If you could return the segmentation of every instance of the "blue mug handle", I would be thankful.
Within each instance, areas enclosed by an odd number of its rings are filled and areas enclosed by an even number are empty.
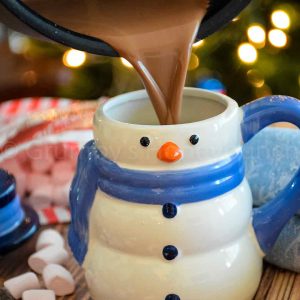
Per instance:
[[[284,226],[300,208],[300,168],[296,174],[287,185],[273,200],[258,208],[254,209],[253,214],[253,225],[256,236],[262,250],[266,254],[271,250]],[[278,122],[288,122],[293,124],[300,128],[300,101],[295,98],[287,96],[268,96],[249,103],[243,106],[244,118],[241,125],[243,140],[245,144],[257,133],[268,125]]]

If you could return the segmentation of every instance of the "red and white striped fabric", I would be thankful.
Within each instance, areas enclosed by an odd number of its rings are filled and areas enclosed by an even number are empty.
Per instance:
[[[75,101],[73,100],[61,98],[39,97],[34,97],[30,98],[26,98],[10,100],[2,103],[0,103],[0,122],[7,122],[16,117],[21,116],[25,116],[31,113],[43,111],[53,108],[55,109],[59,109],[67,107]]]
[[[18,192],[24,204],[31,205],[38,213],[41,225],[65,223],[70,222],[70,212],[68,206],[68,188],[73,175],[79,149],[84,144],[92,138],[92,121],[94,113],[98,105],[98,101],[77,101],[69,99],[53,98],[27,98],[8,101],[0,104],[0,167],[5,168],[15,175],[17,182]],[[42,171],[39,166],[43,167],[50,159],[54,162],[47,170]],[[54,172],[59,172],[58,166],[64,170],[63,176],[56,176]],[[41,157],[30,156],[31,151],[37,151]],[[58,183],[54,182],[58,177],[62,182]],[[49,189],[49,193],[44,192]],[[46,149],[50,151],[41,151]]]
[[[52,206],[54,207],[50,207],[42,209],[37,210],[38,216],[39,216],[39,220],[41,225],[49,225],[65,223],[69,223],[71,219],[71,217],[69,209],[65,207],[57,206]]]

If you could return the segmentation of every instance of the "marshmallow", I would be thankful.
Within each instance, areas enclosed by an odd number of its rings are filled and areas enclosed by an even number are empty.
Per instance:
[[[21,171],[21,167],[16,158],[10,158],[1,163],[1,168],[3,168],[9,172],[10,173],[14,174],[14,175]]]
[[[29,200],[29,202],[35,209],[39,209],[46,208],[50,206],[51,206],[53,191],[53,186],[49,184],[44,184],[46,185],[38,185],[32,192],[28,200]]]
[[[60,233],[57,231],[53,229],[47,229],[43,231],[42,231],[39,236],[37,240],[36,246],[36,250],[38,251],[46,247],[53,245],[63,248],[64,246],[64,240]]]
[[[60,161],[58,162],[57,162],[53,165],[51,173],[53,183],[58,184],[64,184],[70,181],[70,178],[72,178],[74,171],[70,162],[68,161]]]
[[[22,171],[16,173],[14,173],[15,179],[16,177],[16,182],[17,194],[21,197],[23,197],[25,193],[26,189],[26,182],[27,178],[26,174]]]
[[[23,171],[28,172],[32,171],[31,170],[30,163],[30,161],[27,151],[22,151],[22,152],[17,154],[16,158],[19,164]]]
[[[53,191],[53,200],[55,203],[55,204],[63,206],[68,206],[69,204],[69,195],[70,191],[71,181],[69,181],[66,183],[67,184],[54,186]]]
[[[77,161],[77,158],[80,150],[78,144],[74,142],[68,142],[64,143],[61,143],[54,145],[53,150],[54,156],[56,160],[66,160]]]
[[[56,161],[57,160],[64,160],[66,159],[65,148],[63,143],[58,143],[53,145],[53,155]]]
[[[48,146],[41,146],[39,147],[35,147],[31,149],[28,153],[29,157],[31,160],[31,167],[34,172],[43,173],[50,171],[51,168],[54,163],[54,158],[50,147]]]
[[[42,174],[36,173],[29,173],[28,175],[27,186],[27,190],[31,192],[35,190],[38,187],[42,187],[45,185],[50,184],[50,176]]]
[[[54,264],[50,264],[44,268],[43,273],[43,279],[45,284],[47,288],[53,290],[57,296],[63,296],[68,295],[73,293],[75,289],[75,282],[70,272],[63,267],[59,265]]]
[[[19,299],[22,296],[23,292],[29,289],[38,289],[40,288],[40,284],[38,278],[35,273],[29,272],[27,273],[26,273],[10,279],[4,282],[4,286],[15,299]]]
[[[59,246],[52,245],[44,248],[33,254],[29,257],[28,262],[29,265],[31,269],[40,274],[42,273],[44,268],[49,264],[64,264],[67,260],[69,256],[67,251],[63,248]]]
[[[41,290],[28,290],[24,292],[22,296],[22,300],[55,300],[56,298],[54,291],[50,290],[45,290],[39,289]]]

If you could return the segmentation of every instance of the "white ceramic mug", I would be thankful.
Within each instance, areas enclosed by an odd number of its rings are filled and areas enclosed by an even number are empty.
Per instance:
[[[94,117],[94,141],[89,142],[81,152],[70,195],[72,219],[69,235],[69,243],[78,262],[83,264],[88,285],[94,300],[216,300],[251,300],[259,284],[262,270],[262,258],[272,247],[283,226],[300,206],[297,200],[298,177],[271,203],[253,212],[251,191],[244,175],[242,147],[255,133],[272,122],[285,121],[300,122],[298,115],[300,108],[299,101],[289,97],[274,96],[262,99],[239,108],[235,101],[224,95],[193,88],[185,88],[181,122],[177,125],[160,125],[145,91],[138,91],[118,96],[100,105]],[[285,214],[280,213],[284,206],[288,207]]]

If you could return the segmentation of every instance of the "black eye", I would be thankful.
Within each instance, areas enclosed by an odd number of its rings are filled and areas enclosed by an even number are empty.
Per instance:
[[[189,140],[191,141],[189,142],[193,145],[196,145],[199,141],[199,136],[197,135],[192,135]]]
[[[148,147],[150,144],[150,139],[147,137],[142,137],[140,140],[140,144],[144,147]]]

